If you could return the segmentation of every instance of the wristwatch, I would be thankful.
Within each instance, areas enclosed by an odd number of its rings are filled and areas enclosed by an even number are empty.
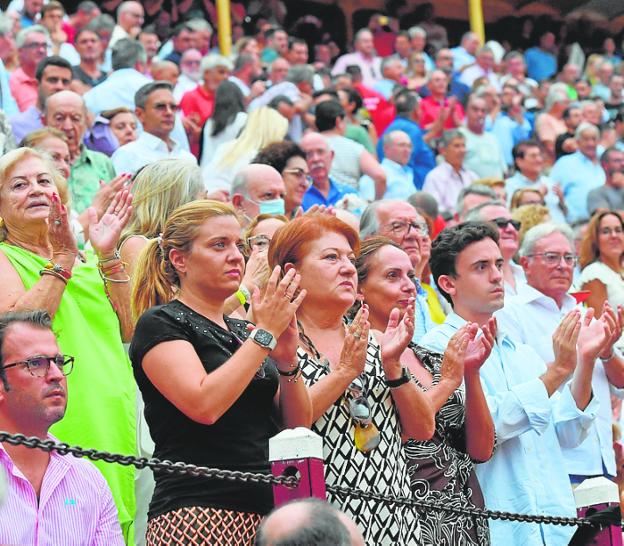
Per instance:
[[[255,328],[249,335],[249,339],[251,339],[262,348],[268,349],[271,351],[276,348],[277,342],[275,337],[269,332],[263,329],[259,328]]]
[[[384,379],[385,384],[390,388],[396,388],[401,386],[406,383],[407,383],[411,380],[411,376],[406,367],[402,367],[402,375],[397,379],[392,380]]]

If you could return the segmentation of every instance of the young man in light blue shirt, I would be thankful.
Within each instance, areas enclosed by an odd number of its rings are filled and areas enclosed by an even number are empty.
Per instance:
[[[574,310],[566,316],[553,336],[555,360],[548,366],[531,347],[517,342],[499,330],[495,344],[480,373],[485,396],[494,420],[498,444],[490,461],[477,465],[476,471],[484,495],[486,508],[530,514],[553,515],[573,517],[576,513],[572,489],[562,459],[561,446],[570,447],[578,445],[584,440],[595,417],[598,404],[592,395],[591,378],[595,359],[606,341],[606,333],[599,335],[581,324],[580,312]],[[487,324],[494,312],[503,307],[504,297],[502,265],[504,260],[498,245],[498,230],[488,223],[468,222],[442,231],[433,243],[430,261],[432,274],[442,294],[452,303],[454,310],[442,325],[428,333],[420,344],[442,353],[452,335],[468,321],[483,325]],[[491,544],[505,544],[509,546],[566,546],[575,530],[569,527],[490,520]],[[564,385],[572,374],[574,379]]]

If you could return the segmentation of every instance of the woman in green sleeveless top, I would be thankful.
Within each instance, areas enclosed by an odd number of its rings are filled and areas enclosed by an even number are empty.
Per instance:
[[[135,399],[136,387],[122,343],[133,335],[129,305],[128,276],[115,250],[121,232],[131,213],[131,197],[127,191],[118,193],[103,216],[98,219],[95,210],[90,211],[89,237],[94,251],[85,257],[80,255],[69,225],[67,209],[60,201],[57,186],[65,183],[45,157],[32,149],[20,148],[0,157],[0,276],[2,283],[0,294],[0,312],[40,309],[50,312],[62,352],[75,357],[75,368],[68,380],[68,404],[65,417],[49,431],[63,442],[110,452],[132,454],[136,453],[135,419]],[[132,544],[135,504],[133,467],[96,462],[113,492],[126,542]]]

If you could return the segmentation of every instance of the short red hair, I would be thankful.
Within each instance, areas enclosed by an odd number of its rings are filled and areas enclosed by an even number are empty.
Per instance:
[[[340,234],[346,238],[350,247],[357,256],[360,251],[360,242],[358,233],[346,223],[332,215],[323,213],[305,215],[293,220],[278,229],[273,237],[268,250],[268,261],[271,269],[278,265],[283,268],[287,263],[295,264],[301,261],[308,251],[311,244],[328,232]]]

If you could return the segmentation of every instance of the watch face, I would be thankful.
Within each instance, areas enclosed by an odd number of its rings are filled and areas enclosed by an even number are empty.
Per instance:
[[[257,342],[264,346],[269,346],[271,343],[273,339],[273,335],[270,333],[264,330],[260,329],[258,329],[254,337]]]

